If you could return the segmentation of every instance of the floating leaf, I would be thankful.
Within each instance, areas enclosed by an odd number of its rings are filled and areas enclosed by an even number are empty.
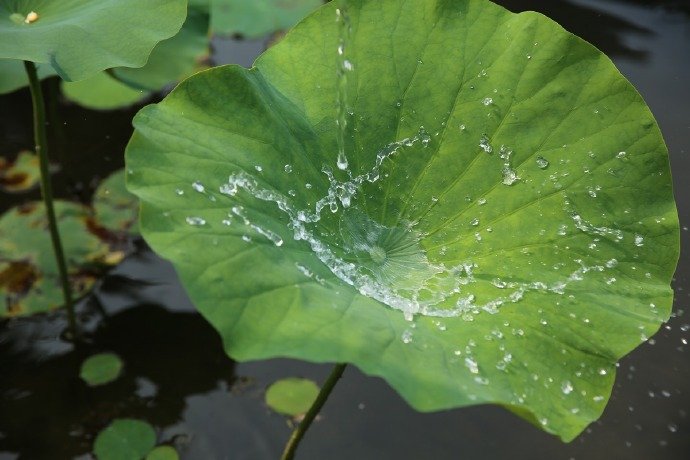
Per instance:
[[[0,188],[7,192],[22,192],[32,189],[37,186],[40,180],[40,167],[38,158],[33,152],[25,151],[20,151],[14,162],[10,163],[6,162],[3,158],[0,158]]]
[[[48,230],[48,224],[43,203],[31,203],[23,206],[13,208],[0,217],[0,281],[0,292],[4,297],[5,308],[0,316],[28,314],[52,310],[62,305],[61,285]],[[90,265],[100,260],[108,254],[108,246],[89,231],[90,210],[86,207],[75,203],[55,201],[55,211],[60,231],[74,295],[78,296],[83,294],[91,287],[96,277],[86,268]]]
[[[139,89],[135,89],[117,80],[105,72],[100,72],[83,80],[72,82],[61,82],[62,93],[70,100],[84,107],[99,110],[108,110],[130,106],[142,100],[149,94]]]
[[[143,109],[134,120],[136,131],[127,149],[128,187],[142,200],[141,231],[153,248],[173,263],[196,306],[222,335],[228,354],[239,360],[286,356],[318,362],[351,362],[369,374],[383,377],[416,409],[426,411],[497,402],[567,441],[601,415],[615,378],[615,362],[656,331],[670,313],[672,294],[669,284],[678,256],[678,227],[666,149],[654,118],[637,92],[602,53],[540,14],[515,14],[484,0],[419,0],[411,10],[406,2],[350,0],[348,10],[352,31],[337,72],[338,25],[333,4],[318,10],[258,59],[251,71],[233,65],[211,69],[187,79],[161,103]],[[349,89],[347,110],[341,111],[349,171],[338,170],[337,89]]]
[[[89,386],[97,386],[112,382],[120,375],[123,367],[123,363],[119,356],[113,353],[101,353],[88,357],[82,364],[80,371],[80,376]]]
[[[94,452],[98,460],[131,460],[144,458],[151,450],[155,446],[156,436],[154,429],[147,423],[143,421],[132,419],[117,419],[97,435],[94,445]]]
[[[103,0],[96,2],[88,0],[55,1],[47,2],[42,0],[5,0],[0,5],[0,58],[32,61],[36,63],[49,63],[60,77],[68,81],[82,80],[104,69],[114,67],[143,67],[156,43],[172,36],[180,29],[186,15],[187,2],[183,0]]]
[[[248,38],[254,38],[261,37],[276,31],[287,29],[291,27],[323,3],[322,0],[256,0],[252,1],[240,0],[210,0],[211,28],[215,34],[240,34]]]
[[[95,213],[95,218],[99,225],[112,231],[136,233],[136,221],[138,209],[138,202],[137,198],[126,190],[125,185],[125,174],[124,170],[119,170],[112,174],[99,185],[94,195],[93,201],[93,205]]]
[[[285,378],[274,383],[267,389],[265,397],[266,403],[270,408],[279,413],[294,417],[306,413],[316,398],[319,392],[319,387],[311,380],[299,378]]]
[[[177,452],[174,448],[170,446],[165,445],[163,446],[159,446],[155,448],[146,456],[146,460],[178,460],[179,456]]]

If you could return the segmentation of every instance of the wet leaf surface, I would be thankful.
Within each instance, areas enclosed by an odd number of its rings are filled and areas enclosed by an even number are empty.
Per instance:
[[[129,186],[142,200],[142,233],[155,250],[174,263],[193,301],[223,336],[228,354],[243,361],[282,355],[319,362],[347,360],[367,373],[384,377],[416,409],[426,411],[484,403],[500,403],[549,432],[569,441],[600,415],[612,388],[616,361],[654,333],[669,315],[672,297],[669,283],[678,255],[678,224],[671,189],[667,152],[654,119],[637,92],[602,53],[544,17],[531,13],[515,15],[484,1],[441,2],[427,0],[410,13],[398,2],[351,2],[352,40],[346,51],[353,67],[347,137],[348,174],[336,168],[336,53],[338,38],[333,5],[317,11],[260,58],[252,71],[228,65],[189,78],[159,105],[146,107],[135,119],[136,132],[128,150]]]

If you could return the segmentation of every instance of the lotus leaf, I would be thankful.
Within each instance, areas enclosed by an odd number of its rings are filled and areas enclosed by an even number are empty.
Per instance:
[[[175,35],[184,21],[187,4],[185,0],[103,0],[99,1],[83,0],[5,0],[0,5],[0,59],[12,59],[48,63],[61,78],[68,81],[82,80],[104,69],[115,67],[141,67],[145,64],[152,49],[159,42]]]
[[[80,376],[89,386],[97,386],[112,382],[120,375],[123,367],[123,363],[119,356],[113,353],[99,353],[88,358],[83,362],[80,371]]]
[[[125,460],[142,459],[155,447],[156,435],[154,429],[147,423],[143,421],[132,419],[117,419],[102,431],[98,435],[94,443],[94,452],[99,460]]]
[[[173,262],[193,302],[222,336],[228,354],[239,361],[288,356],[318,362],[348,362],[389,382],[416,410],[429,411],[486,403],[500,404],[562,439],[571,440],[602,413],[614,382],[616,361],[656,332],[671,311],[672,293],[669,284],[678,258],[679,234],[666,148],[654,118],[641,97],[604,54],[544,16],[531,12],[514,14],[486,0],[349,1],[350,39],[341,41],[334,5],[328,4],[303,21],[248,69],[230,65],[202,72],[182,82],[162,103],[144,108],[134,119],[135,131],[127,150],[128,188],[142,200],[140,230],[153,249]]]
[[[306,413],[316,398],[319,392],[319,387],[312,381],[308,379],[296,378],[286,378],[275,382],[267,389],[265,397],[266,403],[269,407],[278,413],[294,417]]]

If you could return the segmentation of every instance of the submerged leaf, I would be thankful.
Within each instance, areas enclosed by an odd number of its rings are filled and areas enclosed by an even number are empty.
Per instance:
[[[48,223],[43,203],[31,203],[23,206],[13,208],[0,217],[0,262],[0,292],[3,296],[6,308],[0,313],[0,317],[49,311],[62,305],[62,299],[60,279],[48,231]],[[55,210],[69,272],[74,295],[78,296],[88,291],[96,277],[86,268],[108,254],[108,246],[96,236],[89,231],[90,210],[86,207],[75,203],[55,201]]]
[[[319,392],[319,387],[312,380],[299,378],[286,378],[277,381],[268,388],[265,396],[266,404],[275,411],[282,414],[294,417],[306,413],[316,398]]]
[[[22,192],[32,189],[37,186],[40,180],[40,167],[37,155],[32,152],[26,151],[21,151],[13,163],[7,163],[4,159],[0,158],[0,188],[7,192]]]
[[[0,5],[0,59],[28,60],[37,63],[48,63],[61,78],[68,81],[82,80],[102,70],[113,67],[139,67],[143,66],[156,43],[172,36],[180,29],[186,14],[187,0],[102,0],[95,2],[87,0],[54,1],[34,0],[4,0]],[[33,11],[36,17],[29,17]],[[18,21],[18,17],[27,19]]]
[[[126,190],[125,185],[125,170],[120,170],[113,173],[101,183],[94,194],[93,201],[93,206],[95,213],[95,219],[98,225],[106,228],[111,231],[137,233],[137,228],[136,221],[138,209],[138,202],[137,198]]]
[[[142,200],[141,232],[154,249],[173,263],[196,306],[220,332],[229,355],[240,360],[287,356],[318,362],[351,362],[367,373],[383,377],[415,408],[426,411],[486,403],[498,403],[568,441],[601,415],[614,380],[616,361],[654,333],[669,314],[673,295],[669,285],[678,256],[678,224],[665,145],[656,123],[641,97],[602,53],[538,13],[513,14],[485,0],[419,0],[411,10],[406,2],[349,0],[350,42],[340,40],[334,4],[321,8],[260,57],[250,71],[236,66],[217,67],[186,80],[161,103],[143,109],[134,120],[136,131],[127,149],[128,187]],[[350,102],[339,110],[337,100]]]

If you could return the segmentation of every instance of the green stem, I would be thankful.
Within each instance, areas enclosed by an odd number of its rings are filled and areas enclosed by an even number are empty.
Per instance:
[[[313,421],[316,417],[325,403],[337,382],[341,377],[346,367],[347,363],[342,363],[336,365],[321,389],[314,402],[302,420],[293,432],[284,450],[280,460],[292,460],[301,440]]]
[[[48,220],[49,229],[61,282],[65,306],[67,310],[70,331],[73,339],[77,337],[77,326],[66,264],[53,204],[53,195],[50,177],[46,135],[46,117],[45,106],[41,86],[34,63],[29,61],[24,61],[25,69],[28,77],[33,106],[33,115],[35,150],[39,158],[42,195]]]

